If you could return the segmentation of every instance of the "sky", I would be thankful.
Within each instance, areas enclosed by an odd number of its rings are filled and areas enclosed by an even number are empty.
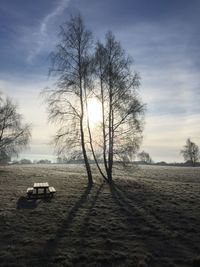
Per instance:
[[[54,148],[50,143],[56,127],[48,123],[46,107],[40,93],[46,86],[50,86],[52,82],[48,77],[49,61],[49,55],[54,49],[59,40],[59,26],[68,20],[71,14],[81,13],[88,29],[92,30],[94,40],[103,39],[107,31],[111,30],[127,52],[134,60],[134,70],[140,73],[141,81],[139,92],[143,101],[147,106],[143,136],[143,141],[141,149],[149,153],[154,161],[179,162],[183,161],[180,151],[188,137],[200,146],[200,48],[200,0],[101,0],[1,0],[0,11],[0,90],[18,103],[19,112],[23,115],[24,121],[32,124],[32,138],[29,148],[21,154],[20,158],[28,158],[32,160],[45,159],[55,160]]]

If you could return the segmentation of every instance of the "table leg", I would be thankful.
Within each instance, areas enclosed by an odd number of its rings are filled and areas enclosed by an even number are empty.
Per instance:
[[[36,195],[38,195],[38,188],[36,188]]]
[[[44,195],[46,198],[46,188],[44,188]]]

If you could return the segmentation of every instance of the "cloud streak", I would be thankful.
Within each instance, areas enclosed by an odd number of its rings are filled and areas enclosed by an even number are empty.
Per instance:
[[[70,0],[61,0],[56,8],[51,12],[45,16],[40,24],[39,29],[38,29],[32,34],[32,38],[30,39],[35,39],[36,37],[36,43],[34,47],[33,46],[27,58],[27,62],[31,63],[35,57],[39,54],[47,42],[48,38],[48,27],[58,16],[62,14],[64,10],[68,7]]]

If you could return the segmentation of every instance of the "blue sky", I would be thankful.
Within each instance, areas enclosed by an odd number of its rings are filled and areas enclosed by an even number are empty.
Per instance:
[[[23,153],[20,157],[28,157],[32,159],[41,158],[53,158],[52,154],[53,150],[49,145],[50,140],[55,130],[52,125],[47,124],[47,117],[44,104],[40,97],[40,91],[51,83],[47,76],[49,63],[48,58],[49,53],[53,50],[58,40],[59,25],[68,20],[69,16],[75,12],[79,12],[83,15],[87,27],[94,32],[94,40],[97,38],[102,39],[108,30],[112,30],[124,48],[134,59],[134,69],[140,73],[141,79],[140,93],[143,100],[147,105],[146,121],[142,148],[149,152],[154,160],[164,160],[170,162],[183,161],[179,153],[188,136],[200,146],[200,48],[200,15],[200,0],[123,0],[45,0],[41,1],[21,0],[1,0],[0,14],[0,89],[18,102],[20,111],[27,122],[31,122],[33,126],[33,135],[29,150]]]

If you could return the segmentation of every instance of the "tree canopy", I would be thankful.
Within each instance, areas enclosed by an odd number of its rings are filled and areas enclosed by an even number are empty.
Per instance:
[[[139,153],[138,156],[141,162],[148,164],[151,164],[153,162],[149,154],[150,153],[148,153],[144,151],[143,151]]]
[[[55,50],[51,55],[51,59],[50,74],[57,76],[57,81],[54,88],[46,89],[49,114],[49,120],[58,124],[58,130],[54,140],[59,155],[64,155],[68,154],[66,158],[83,158],[87,172],[89,183],[92,183],[92,174],[90,164],[90,158],[94,160],[102,176],[108,181],[112,181],[112,173],[114,161],[129,161],[139,148],[143,126],[144,105],[142,103],[137,90],[140,84],[140,79],[138,74],[132,69],[133,61],[124,51],[111,31],[106,34],[104,43],[97,42],[95,46],[92,45],[92,36],[91,32],[87,30],[80,15],[76,16],[72,16],[68,22],[61,26],[60,40]],[[93,126],[91,122],[92,113],[95,113],[96,106],[91,110],[91,102],[95,100],[101,106],[100,117],[100,121]],[[104,167],[100,166],[102,161]]]
[[[192,164],[190,165],[195,166],[198,161],[200,157],[200,153],[198,145],[197,145],[188,138],[186,141],[186,145],[184,147],[181,151],[181,153],[183,156],[185,160],[186,161],[192,162],[190,163]]]

